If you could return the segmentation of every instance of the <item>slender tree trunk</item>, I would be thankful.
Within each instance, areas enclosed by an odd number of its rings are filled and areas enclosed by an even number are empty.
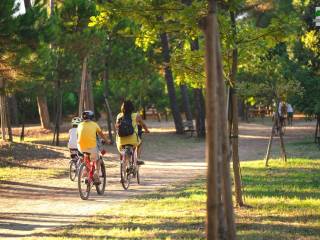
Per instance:
[[[6,140],[6,133],[7,123],[5,107],[5,96],[4,89],[0,88],[0,112],[1,110],[0,114],[1,126],[2,140]],[[0,80],[1,82],[1,77]]]
[[[209,8],[209,11],[205,28],[206,56],[206,73],[207,77],[206,82],[206,88],[207,92],[206,97],[206,110],[207,126],[206,149],[207,175],[207,211],[206,238],[210,240],[218,239],[218,235],[219,223],[218,219],[219,213],[218,178],[218,124],[216,116],[218,115],[217,108],[217,73],[216,68],[217,64],[216,59],[216,48],[214,44],[215,39],[214,34],[216,33],[215,26],[215,11]]]
[[[193,90],[194,94],[195,114],[196,124],[196,128],[197,136],[200,137],[205,137],[206,133],[205,120],[205,104],[203,95],[202,90],[202,88],[198,87],[200,88],[194,88]],[[191,41],[190,45],[192,51],[199,51],[199,43],[198,39],[194,39],[196,40]],[[191,4],[191,0],[190,3],[188,4]]]
[[[31,4],[31,0],[24,0],[24,5],[26,10],[30,8],[32,5]]]
[[[104,90],[104,94],[106,106],[107,114],[107,122],[109,138],[113,143],[114,141],[112,133],[112,128],[116,126],[115,125],[113,122],[113,118],[111,110],[108,99],[109,93],[109,87],[108,82],[109,78],[108,65],[106,62],[105,66],[104,75],[103,73]],[[115,134],[115,130],[114,128],[114,132]]]
[[[8,97],[8,98],[10,110],[11,122],[13,125],[17,125],[19,124],[18,111],[19,113],[18,108],[18,107],[16,98],[14,94],[13,94]]]
[[[39,114],[41,125],[42,128],[46,129],[50,129],[50,118],[48,109],[47,100],[46,96],[42,95],[38,95],[37,97],[37,101]]]
[[[6,137],[6,133],[8,133],[8,140],[10,141],[14,140],[12,138],[12,132],[10,118],[10,113],[7,101],[7,98],[5,90],[6,85],[5,81],[6,80],[1,77],[0,78],[0,112],[1,110],[0,116],[1,124],[2,140],[7,140]]]
[[[182,96],[183,105],[186,118],[187,121],[192,121],[193,119],[191,110],[189,97],[188,92],[188,88],[185,84],[181,84],[180,87],[181,92]]]
[[[176,133],[181,134],[183,134],[183,127],[182,120],[178,106],[176,98],[175,88],[174,83],[172,71],[170,67],[170,54],[169,43],[167,33],[161,33],[160,36],[162,47],[162,52],[164,61],[165,75],[170,103],[172,113],[175,125],[176,131]],[[159,18],[159,20],[164,20],[161,18]]]
[[[57,80],[56,87],[56,108],[55,125],[53,141],[53,145],[54,144],[57,146],[61,145],[60,144],[60,127],[62,115],[62,98],[61,81],[59,80]]]
[[[209,6],[208,15],[206,19],[205,28],[206,56],[207,90],[206,98],[207,130],[206,146],[208,167],[207,204],[207,239],[223,239],[232,240],[236,239],[236,235],[233,210],[229,158],[230,153],[229,148],[229,141],[227,129],[226,97],[222,69],[218,24],[216,11],[217,7],[217,2],[213,0],[208,0]],[[223,204],[219,209],[219,199],[222,199]],[[222,191],[219,196],[219,184],[220,182]],[[220,235],[217,233],[220,229]],[[222,221],[221,216],[224,215]],[[218,217],[220,215],[220,220]]]
[[[265,165],[267,168],[268,164],[268,163],[270,156],[271,149],[274,135],[276,127],[276,122],[274,122],[273,125],[271,133],[269,140],[269,141],[266,154],[265,159]]]
[[[6,117],[7,123],[7,127],[8,131],[9,141],[12,142],[13,140],[12,130],[11,125],[10,108],[9,104],[8,97],[6,97],[5,112],[6,110],[7,119]]]
[[[201,88],[195,88],[194,90],[193,88],[194,94],[195,110],[196,122],[196,126],[197,136],[200,137],[205,137],[206,133],[205,118],[205,104],[204,99]]]
[[[316,142],[320,143],[319,141],[320,135],[320,113],[319,115],[318,113],[317,118],[315,133],[315,143],[318,143]]]
[[[24,110],[22,110],[21,117],[21,124],[22,124],[20,136],[20,142],[24,141],[25,131],[25,115]]]
[[[216,52],[217,64],[217,96],[219,93],[218,102],[218,110],[219,112],[218,117],[220,118],[220,122],[218,125],[218,129],[222,132],[219,135],[220,139],[217,141],[221,141],[222,147],[221,162],[222,160],[222,171],[221,169],[222,177],[222,185],[223,193],[224,207],[226,222],[227,226],[226,239],[231,240],[236,239],[236,233],[234,217],[232,197],[231,181],[230,170],[230,158],[231,152],[229,148],[230,147],[229,143],[228,128],[227,110],[226,99],[227,99],[224,79],[223,78],[223,71],[220,48],[220,37],[218,27],[218,22],[216,17],[216,27],[215,42],[217,50]]]
[[[94,111],[94,101],[92,81],[92,76],[90,71],[88,71],[87,74],[87,78],[88,92],[87,90],[88,97],[87,102],[88,100],[88,104],[87,108],[93,111]]]
[[[230,14],[234,44],[232,56],[233,56],[231,74],[230,76],[232,84],[233,84],[230,89],[231,101],[231,113],[232,111],[231,117],[232,121],[231,122],[232,136],[231,140],[232,144],[232,155],[234,175],[236,201],[236,204],[240,207],[244,205],[242,197],[242,189],[240,169],[239,150],[239,145],[238,141],[239,132],[238,107],[238,100],[237,95],[235,90],[236,84],[236,77],[238,65],[238,49],[236,43],[236,35],[237,37],[236,24],[235,15],[233,11],[231,11]]]
[[[83,59],[82,68],[82,73],[80,90],[79,105],[79,116],[85,110],[89,110],[94,111],[94,103],[93,98],[92,85],[91,74],[88,70],[88,57],[86,57]]]
[[[283,135],[283,132],[282,127],[279,134],[280,138],[280,142],[281,152],[282,159],[286,162],[287,162],[287,157],[285,147]]]

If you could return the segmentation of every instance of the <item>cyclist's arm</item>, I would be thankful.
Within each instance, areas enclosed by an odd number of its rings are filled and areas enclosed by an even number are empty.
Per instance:
[[[138,124],[142,126],[146,133],[149,133],[150,131],[149,132],[148,128],[144,122],[139,114],[137,114],[136,120]]]
[[[108,142],[108,140],[106,136],[106,135],[103,134],[102,130],[99,131],[98,129],[97,134],[106,142]]]

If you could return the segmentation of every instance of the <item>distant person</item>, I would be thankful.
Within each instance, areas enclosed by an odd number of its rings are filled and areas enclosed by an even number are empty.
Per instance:
[[[287,115],[287,104],[283,101],[282,100],[279,104],[279,108],[278,110],[281,123],[284,123],[285,119]]]
[[[71,122],[72,126],[73,127],[69,130],[69,134],[68,147],[71,153],[72,150],[77,150],[78,152],[77,137],[77,128],[78,126],[81,122],[82,121],[81,118],[77,117],[74,117]]]
[[[287,103],[287,115],[288,125],[291,126],[292,126],[293,118],[293,112],[294,112],[293,108],[291,104]]]
[[[79,150],[83,153],[85,152],[90,153],[90,160],[95,163],[96,169],[93,177],[96,184],[100,183],[99,175],[100,167],[99,157],[98,159],[99,152],[97,144],[97,135],[102,138],[105,142],[110,142],[104,134],[98,124],[93,120],[94,118],[94,113],[89,110],[82,113],[82,117],[83,121],[78,125],[77,133]]]
[[[146,133],[150,133],[146,125],[143,121],[141,116],[138,113],[134,112],[134,108],[133,103],[129,100],[125,100],[122,105],[120,113],[117,116],[116,124],[116,128],[119,132],[119,130],[121,119],[129,119],[129,123],[131,121],[133,129],[133,133],[127,136],[120,137],[118,133],[116,144],[117,142],[117,146],[119,153],[124,145],[131,145],[137,148],[138,158],[140,157],[139,153],[141,152],[141,142],[142,128],[144,129]],[[142,160],[138,159],[137,162],[138,165],[143,165],[144,163]],[[140,124],[141,128],[139,133],[138,128]]]

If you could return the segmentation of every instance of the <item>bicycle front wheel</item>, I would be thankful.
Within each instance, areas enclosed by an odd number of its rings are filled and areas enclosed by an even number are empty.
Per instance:
[[[91,188],[91,184],[89,181],[89,171],[86,166],[85,163],[82,163],[80,167],[78,178],[78,188],[81,199],[86,200],[89,198]]]
[[[69,172],[69,176],[71,181],[75,181],[75,179],[77,175],[77,163],[73,160],[70,161]]]
[[[103,195],[105,190],[106,184],[106,170],[105,165],[102,159],[101,160],[100,159],[101,163],[99,174],[99,178],[101,183],[98,185],[96,185],[96,188],[97,194],[102,195]]]

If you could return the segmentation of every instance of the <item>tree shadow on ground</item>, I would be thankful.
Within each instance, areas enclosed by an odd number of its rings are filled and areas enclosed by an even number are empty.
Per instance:
[[[16,166],[21,167],[29,167],[22,164],[29,160],[55,159],[59,158],[63,158],[65,157],[64,153],[60,152],[55,149],[44,146],[27,143],[2,143],[0,150],[0,167],[5,167],[7,166],[12,167]]]

